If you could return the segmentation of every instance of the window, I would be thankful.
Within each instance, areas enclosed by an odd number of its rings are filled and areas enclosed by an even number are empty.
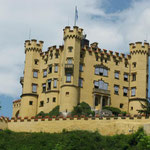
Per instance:
[[[43,83],[42,86],[42,91],[45,92],[46,92],[46,83]]]
[[[29,101],[29,105],[33,105],[33,101]]]
[[[66,74],[66,82],[71,82],[71,74]]]
[[[136,68],[136,62],[133,62],[132,64],[133,68]]]
[[[56,97],[53,97],[53,102],[56,102]]]
[[[124,73],[124,81],[128,81],[128,74],[126,73]]]
[[[99,58],[97,57],[99,56],[96,56],[96,60],[97,62]]]
[[[114,63],[117,65],[120,63],[117,61]]]
[[[51,88],[51,79],[48,79],[48,90],[52,89]]]
[[[98,75],[104,76],[108,76],[108,70],[104,68],[100,67],[95,67],[95,74]]]
[[[131,90],[131,96],[135,96],[136,94],[136,87],[132,87]]]
[[[101,62],[103,62],[103,58],[101,58]]]
[[[84,56],[84,54],[80,53],[80,58],[83,58]]]
[[[47,98],[47,103],[49,103],[49,98]]]
[[[123,89],[123,96],[127,96],[128,90],[127,86],[126,88],[125,86]]]
[[[68,58],[67,61],[68,64],[72,64],[72,58]]]
[[[128,63],[125,63],[125,67],[127,68],[128,67]]]
[[[105,63],[107,63],[107,59],[105,59]]]
[[[59,54],[57,52],[55,55],[56,60],[59,56]]]
[[[53,57],[53,54],[51,52],[50,54],[50,59],[54,58]]]
[[[49,65],[49,73],[52,73],[52,65]]]
[[[119,85],[114,85],[114,94],[118,95],[119,93]]]
[[[57,79],[54,79],[54,86],[53,84],[54,88],[57,88]]]
[[[70,95],[69,94],[69,92],[66,92],[66,96]]]
[[[47,75],[47,70],[43,70],[43,77],[46,77]]]
[[[119,79],[119,71],[115,71],[115,79]]]
[[[83,87],[83,79],[81,78],[79,78],[79,87]]]
[[[46,65],[48,60],[47,59],[44,60],[45,62]]]
[[[80,72],[83,72],[83,64],[80,64],[80,69],[79,67]]]
[[[55,69],[54,70],[56,74],[58,71],[58,64],[55,64]]]
[[[36,58],[34,61],[35,66],[36,65],[38,65],[38,60]]]
[[[40,101],[40,107],[43,107],[44,105],[44,101]]]
[[[132,76],[132,81],[136,81],[136,73],[133,73]]]
[[[94,81],[94,86],[97,90],[99,87],[99,82],[98,81]]]
[[[39,71],[35,70],[33,72],[33,77],[36,78],[38,77],[38,72]]]
[[[132,110],[133,110],[133,107],[129,108]]]
[[[32,84],[32,92],[35,93],[37,92],[37,84]]]
[[[120,103],[120,108],[123,108],[123,105],[125,104]]]
[[[100,80],[98,81],[94,81],[94,87],[99,89],[108,90],[108,83],[103,82],[105,81]]]
[[[72,52],[73,48],[74,47],[70,46],[68,48],[68,52]]]

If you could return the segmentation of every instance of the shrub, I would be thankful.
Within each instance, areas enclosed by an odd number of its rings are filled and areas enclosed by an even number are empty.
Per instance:
[[[83,102],[78,105],[74,107],[74,109],[71,114],[74,115],[78,115],[79,116],[83,115],[88,116],[91,114],[91,115],[95,115],[95,112],[91,111],[91,108],[87,103]]]
[[[121,110],[119,109],[118,108],[105,106],[105,107],[102,108],[108,110],[113,111],[111,112],[115,115],[121,114]]]
[[[42,110],[38,115],[37,113],[36,117],[41,116],[42,116],[43,119],[45,116],[53,117],[51,116],[58,116],[59,114],[59,106],[56,106],[56,107],[52,109],[53,110],[48,113],[44,113]]]
[[[61,107],[57,106],[54,108],[53,109],[53,110],[49,112],[48,116],[52,117],[53,116],[59,116],[60,112],[59,114],[59,108]]]

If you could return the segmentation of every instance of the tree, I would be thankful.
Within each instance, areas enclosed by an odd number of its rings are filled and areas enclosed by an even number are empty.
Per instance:
[[[83,102],[78,105],[74,107],[74,109],[71,114],[74,115],[79,115],[79,116],[83,115],[87,116],[91,115],[95,115],[95,114],[92,110],[91,112],[91,108],[87,103]]]
[[[140,101],[142,109],[137,111],[139,112],[137,113],[143,114],[147,115],[146,116],[150,114],[150,102],[148,98],[143,105],[142,101],[141,103]]]

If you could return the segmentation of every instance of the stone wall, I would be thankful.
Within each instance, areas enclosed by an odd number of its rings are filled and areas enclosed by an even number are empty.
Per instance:
[[[0,130],[3,130],[8,128],[8,118],[2,117],[0,117]]]
[[[88,118],[84,116],[80,117],[80,118],[76,116],[74,118],[70,117],[64,118],[61,117],[57,118],[55,117],[51,118],[47,117],[43,119],[41,117],[37,118],[33,117],[30,118],[26,117],[24,119],[18,118],[19,119],[12,118],[8,123],[8,129],[9,129],[16,132],[47,132],[51,133],[58,132],[56,133],[62,132],[63,128],[69,131],[74,130],[82,130],[97,131],[104,135],[124,134],[129,134],[135,132],[140,127],[146,127],[147,130],[150,125],[150,118],[148,117],[141,116],[135,117],[106,117],[102,118],[100,117]]]

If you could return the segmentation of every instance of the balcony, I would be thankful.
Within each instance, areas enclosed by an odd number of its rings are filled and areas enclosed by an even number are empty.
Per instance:
[[[20,77],[20,81],[21,85],[23,85],[24,79],[24,77]]]
[[[93,88],[93,93],[95,93],[105,95],[110,95],[110,90],[106,90],[102,89]]]
[[[73,73],[74,67],[74,65],[72,64],[65,64],[65,73]]]

